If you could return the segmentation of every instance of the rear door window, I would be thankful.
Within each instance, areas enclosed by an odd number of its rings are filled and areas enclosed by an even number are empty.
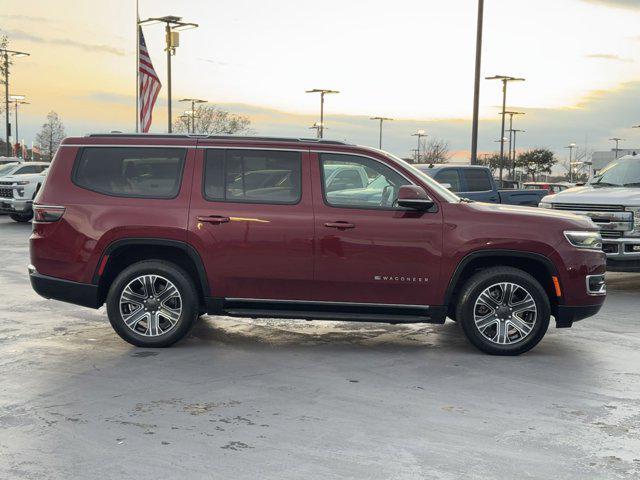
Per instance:
[[[491,191],[493,188],[489,174],[485,169],[468,168],[463,170],[462,173],[466,183],[466,191],[470,192],[487,191]]]
[[[449,184],[450,186],[449,190],[453,192],[461,192],[461,186],[460,177],[458,171],[454,169],[446,169],[438,173],[433,177],[436,181],[442,184]]]
[[[82,150],[74,172],[74,183],[83,188],[108,195],[127,197],[168,199],[176,197],[179,191],[181,182],[186,150],[182,148],[98,147],[87,147]]]
[[[207,200],[214,201],[277,204],[294,204],[299,202],[301,197],[301,152],[260,150],[233,150],[209,149],[206,154],[204,188],[204,195]]]

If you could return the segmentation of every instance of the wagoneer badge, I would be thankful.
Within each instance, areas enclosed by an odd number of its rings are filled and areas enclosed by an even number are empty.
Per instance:
[[[402,276],[394,275],[390,276],[382,275],[375,275],[374,278],[375,281],[390,281],[399,282],[422,283],[427,283],[429,279],[424,277]]]

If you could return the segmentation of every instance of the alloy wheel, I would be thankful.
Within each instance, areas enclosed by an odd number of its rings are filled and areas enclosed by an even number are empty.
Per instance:
[[[476,300],[474,307],[474,319],[475,325],[483,337],[493,343],[500,345],[510,345],[520,342],[530,335],[535,325],[538,313],[536,303],[531,294],[523,286],[510,282],[500,282],[492,285],[483,290]]]
[[[182,313],[182,298],[176,286],[169,280],[162,276],[149,274],[139,276],[130,281],[123,290],[120,296],[119,303],[120,313],[126,326],[137,334],[149,337],[156,337],[167,333],[177,325]]]

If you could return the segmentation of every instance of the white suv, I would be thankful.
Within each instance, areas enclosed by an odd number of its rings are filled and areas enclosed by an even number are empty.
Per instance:
[[[49,163],[43,162],[25,162],[21,163],[8,164],[0,167],[0,213],[7,213],[14,221],[21,222],[26,222],[30,221],[33,215],[32,208],[32,203],[45,178]]]

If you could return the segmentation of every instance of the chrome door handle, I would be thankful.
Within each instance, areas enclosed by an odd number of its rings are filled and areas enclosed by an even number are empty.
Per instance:
[[[350,229],[355,228],[355,224],[344,221],[337,221],[335,222],[328,222],[324,224],[325,227],[341,229]]]
[[[222,216],[212,215],[210,216],[199,216],[196,218],[198,222],[217,224],[227,223],[231,221],[229,217]]]

